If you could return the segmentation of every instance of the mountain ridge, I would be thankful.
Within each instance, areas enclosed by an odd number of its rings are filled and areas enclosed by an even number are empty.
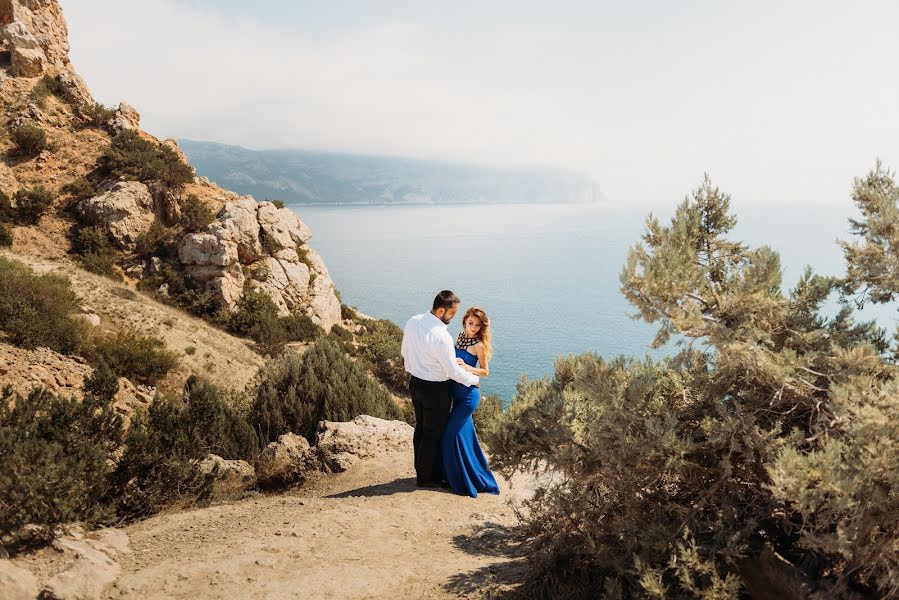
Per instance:
[[[592,203],[604,201],[600,187],[592,178],[574,171],[541,167],[490,167],[455,161],[295,149],[254,150],[240,146],[181,138],[178,143],[200,175],[242,193],[264,198],[276,197],[289,203],[313,205],[432,204]]]

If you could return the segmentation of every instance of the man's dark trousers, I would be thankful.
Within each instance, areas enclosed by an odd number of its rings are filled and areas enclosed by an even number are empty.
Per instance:
[[[442,435],[448,420],[451,406],[451,389],[449,381],[435,382],[426,381],[411,375],[409,387],[416,420],[413,441],[417,484],[437,483],[445,479],[440,449]]]

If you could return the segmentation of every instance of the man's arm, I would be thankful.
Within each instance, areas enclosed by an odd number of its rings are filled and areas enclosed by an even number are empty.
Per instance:
[[[434,343],[440,346],[436,350],[440,364],[448,378],[467,386],[477,385],[480,379],[457,364],[452,339],[446,331],[445,335],[438,336]]]

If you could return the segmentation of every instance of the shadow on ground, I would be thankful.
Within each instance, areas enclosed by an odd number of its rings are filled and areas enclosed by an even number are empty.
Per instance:
[[[381,484],[366,486],[326,496],[326,498],[373,497],[416,492],[448,493],[453,494],[452,490],[437,488],[428,488],[424,489],[416,487],[416,481],[414,477],[408,477]]]
[[[517,528],[486,522],[470,534],[454,536],[453,542],[456,547],[469,554],[477,556],[487,556],[505,559],[469,572],[456,574],[443,586],[445,591],[460,596],[471,594],[478,595],[488,592],[490,598],[516,597],[515,588],[526,578],[527,566],[525,559],[526,553],[521,532]]]

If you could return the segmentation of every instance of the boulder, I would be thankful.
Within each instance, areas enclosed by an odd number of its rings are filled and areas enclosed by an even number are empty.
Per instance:
[[[56,75],[63,95],[67,101],[75,106],[81,106],[94,104],[94,100],[86,84],[80,76],[71,70],[65,70]]]
[[[76,208],[84,218],[105,228],[119,247],[125,250],[133,250],[139,236],[150,228],[155,218],[153,198],[147,186],[141,182],[131,181],[116,182],[110,190],[98,196],[81,201]]]
[[[199,471],[204,474],[215,473],[215,489],[216,495],[230,495],[237,494],[254,486],[256,482],[255,468],[247,462],[242,460],[227,460],[210,453],[205,459],[199,463]]]
[[[10,48],[29,49],[41,49],[38,41],[23,23],[18,21],[14,21],[4,26],[0,30],[0,39],[4,40],[9,43]]]
[[[231,239],[237,243],[238,255],[241,262],[245,264],[250,264],[262,257],[263,253],[259,235],[260,227],[257,217],[257,202],[251,197],[247,196],[235,201],[227,202],[218,215],[223,227],[231,232]]]
[[[14,76],[31,78],[40,76],[45,70],[47,59],[42,49],[38,48],[18,48],[14,47],[11,51],[11,72]]]
[[[74,557],[74,562],[66,569],[49,580],[40,593],[40,597],[47,600],[90,600],[103,598],[121,573],[121,567],[115,559],[129,553],[128,538],[124,531],[109,529],[90,533],[86,535],[78,533],[56,541],[53,546],[59,551]]]
[[[0,596],[5,600],[34,600],[37,596],[39,589],[37,580],[31,572],[17,566],[7,559],[0,559]]]
[[[185,265],[212,266],[224,267],[238,262],[237,244],[230,239],[230,233],[221,229],[211,233],[192,233],[184,235],[181,239],[178,246],[178,256],[181,263]]]
[[[277,441],[269,443],[260,455],[256,462],[256,473],[258,483],[266,487],[271,487],[304,481],[306,472],[312,466],[313,456],[306,438],[292,433],[287,433],[280,436]]]
[[[320,421],[318,429],[315,450],[317,459],[325,470],[332,472],[343,471],[362,459],[372,457],[385,452],[399,451],[407,453],[412,451],[413,428],[405,422],[386,420],[365,415],[361,415],[349,422]]]
[[[311,237],[311,232],[307,226],[301,222],[291,210],[286,208],[277,208],[273,203],[264,201],[258,204],[257,217],[263,234],[272,253],[285,249],[292,250],[308,241]]]
[[[112,122],[112,127],[116,132],[120,132],[124,130],[135,130],[139,129],[140,116],[137,110],[133,107],[125,102],[121,102],[116,109]]]

